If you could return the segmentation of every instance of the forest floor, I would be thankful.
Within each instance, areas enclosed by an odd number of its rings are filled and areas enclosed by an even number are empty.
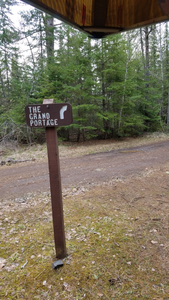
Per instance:
[[[87,142],[79,144],[63,143],[59,146],[63,192],[63,198],[66,238],[68,256],[63,260],[64,266],[57,270],[53,270],[51,266],[55,258],[55,252],[53,238],[46,146],[35,145],[31,147],[19,148],[12,150],[2,145],[0,149],[1,155],[0,159],[7,164],[0,166],[0,283],[0,299],[12,299],[109,299],[169,299],[169,144],[169,135],[156,134],[140,138],[132,139]],[[31,160],[14,164],[13,160],[22,161]]]

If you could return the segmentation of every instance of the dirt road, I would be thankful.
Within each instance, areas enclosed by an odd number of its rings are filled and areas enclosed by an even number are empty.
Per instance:
[[[129,176],[142,174],[142,173],[151,168],[155,169],[166,164],[169,160],[169,141],[160,142],[149,145],[127,149],[123,149],[100,153],[87,155],[75,158],[60,158],[62,185],[63,188],[82,186],[95,183],[105,182],[117,177],[122,178]],[[0,166],[0,200],[18,197],[22,196],[27,193],[40,192],[49,191],[49,181],[48,166],[47,162],[38,162],[33,162],[7,166]]]

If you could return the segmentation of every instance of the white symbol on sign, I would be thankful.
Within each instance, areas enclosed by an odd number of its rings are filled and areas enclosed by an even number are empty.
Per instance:
[[[67,111],[67,105],[65,105],[65,107],[64,105],[60,111],[60,119],[64,119],[64,112]]]

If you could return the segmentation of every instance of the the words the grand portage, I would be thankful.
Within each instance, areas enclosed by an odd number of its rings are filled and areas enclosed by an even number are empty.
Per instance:
[[[49,112],[42,113],[41,110],[41,106],[33,106],[35,107],[29,106],[29,113],[30,127],[35,126],[41,126],[45,127],[50,126],[57,126],[58,124],[58,119],[51,119],[50,114]]]

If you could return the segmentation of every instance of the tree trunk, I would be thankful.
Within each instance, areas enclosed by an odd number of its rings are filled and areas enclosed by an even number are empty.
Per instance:
[[[43,18],[45,27],[46,43],[46,47],[48,62],[53,61],[54,55],[54,18],[52,16],[48,16],[46,13],[46,16]]]
[[[168,90],[168,103],[167,116],[167,126],[169,129],[169,88]]]
[[[123,107],[125,99],[125,97],[126,84],[128,73],[128,69],[130,58],[130,43],[129,34],[128,37],[128,47],[127,52],[126,67],[125,73],[124,84],[123,93],[122,97],[122,101],[120,111],[119,118],[118,131],[120,130],[122,117]]]
[[[160,30],[160,33],[159,31],[160,35],[160,55],[161,71],[161,87],[162,91],[161,104],[161,108],[160,113],[161,117],[163,115],[163,111],[164,97],[164,78],[163,63],[162,46],[161,39],[162,39],[161,35],[162,37],[161,32],[161,24],[159,25],[160,27],[159,26]]]
[[[142,32],[142,28],[140,28],[140,36],[141,46],[142,56],[142,60],[144,69],[145,71],[145,62],[144,49],[143,39]]]
[[[152,50],[151,48],[153,58],[152,61],[152,65],[154,72],[156,72],[157,58],[157,45],[156,30],[156,25],[152,25],[153,34],[152,37]]]
[[[0,69],[0,77],[1,85],[2,93],[4,100],[6,98],[5,91],[5,89],[2,75],[1,70]]]
[[[101,43],[102,47],[102,55],[101,70],[102,86],[102,104],[103,116],[105,111],[106,111],[106,107],[105,92],[105,79],[104,72],[105,68],[104,61],[104,48],[103,50],[104,46],[104,42],[102,39]],[[103,120],[103,129],[106,130],[107,126],[107,122],[104,118]],[[106,132],[105,134],[105,140],[106,138]]]
[[[148,96],[149,80],[149,34],[150,32],[148,31],[148,27],[145,27],[145,59],[146,57],[145,69],[146,73],[145,71],[146,88],[146,95]]]

